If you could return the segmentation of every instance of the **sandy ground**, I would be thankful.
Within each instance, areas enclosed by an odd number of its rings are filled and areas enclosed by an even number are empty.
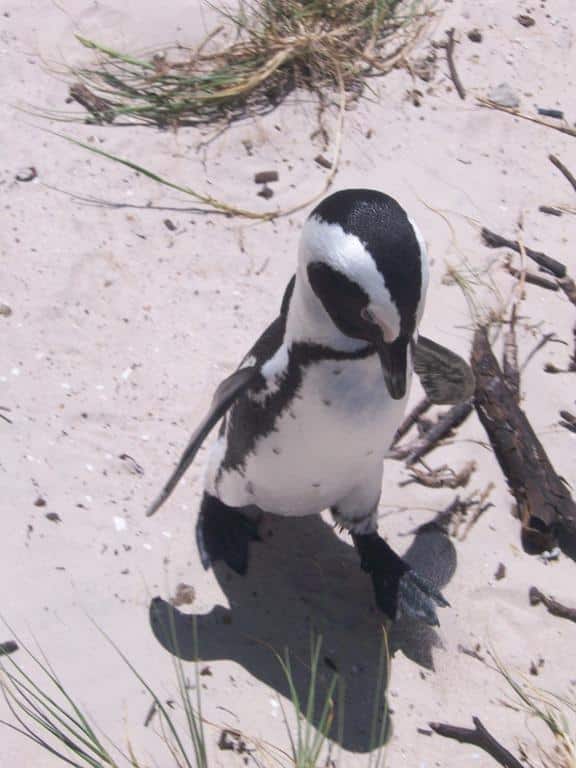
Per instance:
[[[0,302],[12,307],[11,317],[0,316],[0,404],[11,421],[0,420],[1,613],[25,640],[37,639],[61,677],[106,733],[158,765],[171,765],[152,729],[142,727],[151,700],[91,622],[106,630],[165,699],[175,695],[175,677],[159,620],[171,595],[179,581],[194,586],[197,600],[176,619],[190,655],[190,611],[199,616],[201,653],[212,673],[201,678],[206,717],[286,748],[288,741],[276,695],[288,692],[271,648],[291,647],[299,686],[304,684],[311,626],[324,636],[324,651],[348,680],[342,764],[365,762],[378,649],[378,616],[350,545],[319,519],[267,523],[268,539],[254,550],[253,568],[245,581],[200,567],[193,536],[205,452],[165,509],[149,521],[143,511],[161,486],[218,381],[233,369],[252,340],[276,312],[283,287],[294,269],[296,241],[305,212],[265,225],[187,211],[189,201],[48,134],[49,123],[14,108],[19,105],[64,109],[66,85],[47,70],[54,62],[87,60],[73,38],[74,30],[126,49],[199,39],[214,20],[194,2],[33,0],[4,3],[0,17],[0,190],[2,217]],[[476,106],[473,98],[506,81],[529,112],[536,106],[563,108],[574,121],[575,26],[573,1],[454,0],[441,6],[428,38],[439,40],[450,25],[458,30],[457,64],[469,96],[463,103],[452,89],[442,57],[431,82],[425,84],[402,69],[376,84],[380,98],[362,102],[347,118],[342,165],[334,187],[371,186],[395,195],[420,223],[435,264],[423,331],[466,355],[471,341],[471,318],[460,290],[443,282],[447,265],[467,260],[479,271],[499,256],[480,245],[479,223],[512,236],[523,213],[526,241],[576,269],[573,247],[576,219],[544,216],[539,204],[574,204],[574,192],[546,159],[551,151],[576,170],[576,139]],[[550,564],[522,553],[510,496],[475,415],[448,446],[433,453],[430,464],[479,462],[468,491],[494,483],[490,507],[463,542],[433,534],[413,538],[410,532],[452,501],[455,491],[398,486],[407,474],[401,463],[387,462],[380,530],[441,584],[453,607],[442,612],[439,632],[403,623],[395,629],[390,701],[393,725],[386,764],[422,768],[494,765],[480,750],[429,735],[427,721],[440,719],[466,726],[475,713],[513,750],[520,739],[534,743],[522,713],[503,706],[506,688],[496,673],[458,648],[493,647],[505,664],[522,673],[544,658],[536,683],[563,693],[575,693],[576,627],[527,604],[530,584],[574,604],[574,564],[564,555]],[[141,162],[171,178],[258,210],[295,203],[320,189],[325,171],[315,166],[314,109],[301,94],[269,117],[239,124],[203,149],[198,144],[209,135],[184,129],[176,135],[144,129],[51,126]],[[571,349],[556,343],[540,354],[523,376],[524,405],[560,474],[573,481],[576,467],[575,436],[557,426],[559,409],[574,406],[574,379],[542,372],[545,360],[564,367]],[[544,333],[553,332],[570,344],[574,309],[563,296],[528,286],[520,345],[522,359]],[[0,735],[0,765],[47,768],[61,764],[6,728]],[[281,173],[269,203],[256,196],[253,173],[271,168]],[[243,757],[217,749],[219,729],[207,729],[213,764],[240,765]],[[508,296],[513,279],[495,267],[496,284]],[[39,175],[29,184],[14,177],[31,165]],[[514,18],[530,9],[536,24],[523,28]],[[115,205],[86,205],[72,195],[89,195]],[[405,97],[415,87],[424,93],[420,108]],[[484,34],[479,45],[465,36],[475,26]],[[506,578],[494,579],[499,562],[506,565]],[[248,157],[242,140],[255,145]],[[322,687],[331,671],[322,666]]]

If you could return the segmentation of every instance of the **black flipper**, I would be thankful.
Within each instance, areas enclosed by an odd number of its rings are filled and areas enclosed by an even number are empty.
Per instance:
[[[201,560],[203,566],[206,570],[214,563],[220,560],[224,562],[233,570],[240,575],[244,575],[247,571],[249,556],[249,548],[251,541],[261,541],[258,531],[258,519],[251,519],[244,515],[241,510],[229,507],[215,497],[205,492],[202,501],[196,527],[196,538]]]
[[[260,374],[260,366],[248,366],[236,371],[219,385],[214,395],[209,412],[193,434],[176,468],[159,495],[147,511],[147,516],[153,515],[167,500],[195,457],[203,442],[216,424],[223,417],[234,402],[240,395],[247,391]]]
[[[376,532],[365,535],[353,535],[354,543],[361,557],[361,566],[371,577],[373,584],[376,601],[380,610],[392,620],[406,616],[422,621],[432,626],[439,625],[435,606],[449,606],[448,602],[431,582],[414,571],[403,559],[399,557]]]
[[[191,463],[202,444],[212,429],[239,397],[251,387],[259,378],[261,366],[274,355],[283,341],[288,311],[295,284],[295,276],[293,276],[286,287],[278,317],[265,330],[241,363],[241,367],[219,385],[215,393],[209,412],[192,436],[188,445],[176,468],[160,494],[147,511],[147,516],[151,516],[164,504]],[[249,360],[255,361],[254,365],[244,365]]]
[[[424,336],[419,335],[413,354],[414,360],[414,369],[420,379],[427,396],[435,404],[454,404],[466,400],[474,393],[475,385],[475,378],[469,365],[458,355]]]

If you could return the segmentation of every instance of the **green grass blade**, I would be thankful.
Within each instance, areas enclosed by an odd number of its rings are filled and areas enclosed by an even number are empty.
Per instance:
[[[148,70],[155,71],[154,65],[150,63],[121,53],[115,50],[97,43],[76,33],[75,37],[84,47],[97,51],[112,59],[116,59],[135,66]]]
[[[117,156],[73,138],[53,131],[47,131],[73,144],[100,156],[125,166],[162,185],[190,196],[211,207],[230,214],[243,216],[247,218],[265,220],[272,218],[275,214],[264,214],[228,205],[210,196],[197,192],[189,187],[177,184],[129,160]]]

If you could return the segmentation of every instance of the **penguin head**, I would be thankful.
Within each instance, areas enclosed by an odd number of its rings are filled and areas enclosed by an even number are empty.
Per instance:
[[[408,349],[423,312],[428,281],[428,264],[425,244],[415,225],[400,205],[392,198],[378,191],[359,189],[337,191],[321,202],[310,215],[303,228],[299,251],[300,271],[304,273],[311,289],[339,331],[349,337],[373,344],[379,355],[387,388],[392,398],[401,399],[406,394]]]

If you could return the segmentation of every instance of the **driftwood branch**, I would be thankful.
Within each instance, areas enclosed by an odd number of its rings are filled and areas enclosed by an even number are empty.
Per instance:
[[[567,619],[576,623],[576,609],[568,607],[548,596],[547,596],[535,587],[534,586],[529,589],[529,597],[530,605],[534,606],[542,603],[547,609],[550,614],[558,617]]]
[[[564,278],[566,275],[566,266],[560,262],[545,254],[526,247],[522,248],[518,241],[510,240],[486,228],[482,228],[481,235],[484,243],[487,247],[494,248],[506,247],[520,254],[523,250],[526,255],[541,267],[549,272],[558,278]]]
[[[495,739],[487,730],[478,717],[473,717],[474,729],[462,728],[447,724],[433,722],[429,723],[430,728],[436,733],[442,736],[456,740],[460,743],[469,744],[477,747],[488,753],[498,763],[505,768],[524,768],[521,762]]]
[[[563,528],[571,534],[576,534],[576,506],[565,484],[557,474],[525,414],[519,407],[514,392],[510,389],[491,349],[486,328],[479,328],[475,334],[472,352],[472,366],[476,379],[475,407],[481,422],[488,435],[494,452],[517,503],[518,515],[522,523],[522,543],[527,552],[538,553],[549,549],[554,546],[559,529]]]

